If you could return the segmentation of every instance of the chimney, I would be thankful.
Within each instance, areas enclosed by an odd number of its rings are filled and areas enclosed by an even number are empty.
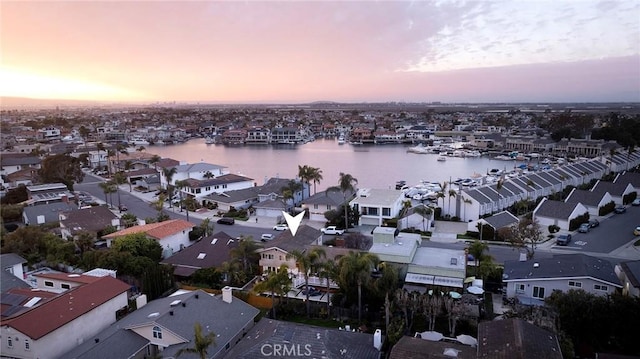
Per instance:
[[[66,194],[62,194],[64,195],[61,195],[61,198],[62,202],[67,203],[68,203],[68,198]]]
[[[232,291],[231,287],[227,286],[225,286],[222,290],[222,298],[224,302],[231,303],[233,295],[232,296]]]
[[[95,339],[95,343],[99,343],[99,338],[95,338],[94,341]]]
[[[376,330],[373,337],[374,346],[377,350],[381,350],[382,344],[382,338],[381,331],[380,329],[376,329]]]
[[[172,316],[174,315],[174,312],[173,311],[169,311],[169,315]]]

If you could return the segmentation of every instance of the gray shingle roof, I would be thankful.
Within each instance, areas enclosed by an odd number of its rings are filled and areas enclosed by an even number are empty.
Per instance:
[[[640,259],[635,261],[629,261],[621,262],[620,265],[622,269],[625,273],[628,279],[635,288],[640,288]]]
[[[496,230],[518,223],[519,219],[508,211],[504,211],[483,219]]]
[[[233,203],[241,201],[245,201],[254,202],[258,200],[258,192],[254,186],[250,188],[242,189],[237,190],[227,191],[223,193],[213,193],[206,196],[204,198],[214,201],[224,203]]]
[[[581,203],[584,205],[594,207],[592,206],[597,206],[602,199],[605,193],[603,192],[593,192],[585,190],[581,190],[576,188],[570,194],[565,201],[569,203]]]
[[[467,194],[468,195],[477,201],[481,204],[488,203],[492,203],[491,199],[486,196],[477,189],[473,189],[466,192]]]
[[[559,201],[548,200],[544,200],[539,206],[535,212],[535,216],[540,216],[552,218],[563,219],[567,219],[574,210],[578,203],[570,203]]]
[[[69,228],[72,233],[76,233],[83,230],[97,232],[103,230],[106,226],[111,225],[113,219],[119,218],[110,210],[104,206],[93,206],[89,208],[70,211],[65,213],[66,219],[60,222],[66,227]]]
[[[238,246],[238,241],[233,238],[224,232],[218,232],[211,236],[203,238],[194,244],[176,253],[170,257],[161,262],[172,265],[176,268],[174,274],[185,277],[192,275],[197,269],[204,268],[219,267],[224,262],[230,260],[230,250]]]
[[[485,321],[480,323],[478,329],[478,354],[477,358],[500,359],[510,359],[514,358],[525,359],[543,358],[548,359],[562,359],[562,355],[557,338],[554,334],[518,318],[513,318],[496,321]]]
[[[194,188],[211,186],[228,184],[240,182],[252,181],[254,179],[236,174],[226,174],[214,178],[201,180],[191,178],[186,180],[190,187]]]
[[[633,187],[638,188],[640,188],[640,173],[628,172],[624,172],[626,173],[621,174],[616,178],[615,182],[618,183],[631,183]]]
[[[29,220],[30,225],[38,225],[37,217],[43,215],[44,217],[45,223],[53,223],[59,221],[59,212],[64,212],[77,211],[78,209],[76,205],[70,203],[60,202],[56,202],[54,203],[42,204],[31,206],[24,207],[23,211]]]
[[[344,197],[342,193],[337,191],[323,191],[310,196],[312,197],[305,198],[302,202],[303,204],[312,205],[326,205],[337,206],[341,205],[344,201]],[[347,200],[353,196],[353,192],[349,192],[347,195]]]
[[[31,288],[30,285],[25,282],[19,278],[5,270],[2,270],[0,276],[0,290],[4,293],[13,288]]]
[[[504,267],[505,281],[542,279],[559,278],[568,278],[589,277],[606,282],[617,287],[621,287],[620,282],[615,273],[613,266],[609,261],[583,254],[564,254],[560,255],[555,255],[551,258],[544,258],[533,261],[505,261]],[[538,263],[538,267],[534,268],[534,263]]]
[[[276,247],[290,253],[295,250],[303,251],[310,245],[315,243],[322,234],[319,230],[307,225],[301,225],[295,235],[293,237],[290,231],[285,231],[274,240],[269,242],[265,245],[265,249]]]
[[[27,263],[27,260],[25,259],[19,255],[14,253],[3,253],[5,254],[0,254],[0,265],[4,268],[18,264],[22,264]]]
[[[608,192],[613,196],[622,196],[625,190],[629,184],[628,182],[617,182],[617,183],[602,181],[598,181],[591,191],[601,193]]]
[[[339,359],[376,359],[380,357],[380,352],[373,345],[373,335],[364,333],[317,327],[302,324],[272,320],[262,319],[237,346],[227,353],[226,359],[261,359],[265,358],[262,348],[271,349],[275,344],[299,347],[301,354],[306,354],[307,347],[311,354],[302,357],[316,358]],[[285,357],[296,357],[294,355]],[[283,356],[273,356],[282,358]]]

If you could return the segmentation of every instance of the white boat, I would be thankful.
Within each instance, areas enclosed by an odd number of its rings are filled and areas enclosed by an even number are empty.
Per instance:
[[[337,141],[338,141],[338,144],[341,145],[345,144],[346,142],[345,138],[342,136],[340,136]]]
[[[212,137],[205,137],[205,144],[213,144],[215,143],[215,139]]]
[[[130,138],[129,143],[134,145],[137,146],[145,146],[150,145],[150,142],[145,139],[144,138],[135,136]]]
[[[437,159],[437,161],[442,162],[446,161],[446,157],[442,156],[439,156]]]

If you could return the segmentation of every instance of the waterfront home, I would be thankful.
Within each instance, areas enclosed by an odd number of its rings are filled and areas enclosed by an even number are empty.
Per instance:
[[[128,307],[128,291],[131,286],[110,276],[100,277],[92,277],[75,274],[63,274],[67,279],[44,279],[44,284],[64,281],[70,286],[51,299],[44,301],[44,295],[34,297],[15,314],[1,320],[0,332],[2,337],[0,350],[4,356],[29,359],[69,357],[62,355],[82,342],[94,342],[94,336],[100,333],[116,321],[118,314]]]
[[[259,265],[262,272],[265,273],[278,270],[283,264],[287,267],[290,273],[298,274],[296,259],[287,257],[294,251],[305,252],[312,244],[322,244],[323,236],[319,230],[307,225],[301,225],[298,229],[294,237],[290,231],[284,231],[273,240],[266,242],[264,248],[258,249],[257,252],[260,256]]]
[[[368,225],[381,226],[385,220],[391,219],[397,217],[403,207],[404,197],[402,191],[393,189],[378,189],[362,188],[357,191],[356,195],[349,203],[350,207],[360,213],[359,221],[358,225]]]
[[[218,232],[210,236],[200,239],[195,243],[161,262],[163,264],[171,265],[174,269],[173,274],[177,280],[188,280],[198,269],[215,268],[221,268],[224,262],[231,261],[231,250],[238,246],[239,241],[233,238],[224,232]]]
[[[588,210],[585,206],[578,202],[575,203],[550,200],[544,197],[541,202],[536,207],[533,212],[533,220],[538,222],[541,227],[546,227],[550,225],[555,225],[566,231],[572,230],[570,227],[571,221],[579,216],[588,215]]]
[[[504,267],[503,282],[506,286],[506,297],[511,298],[517,298],[520,303],[531,305],[543,305],[545,299],[555,290],[566,292],[571,289],[583,290],[588,293],[601,296],[607,296],[622,288],[620,281],[616,275],[613,265],[609,261],[584,254],[562,254],[547,258],[524,261],[506,261]]]
[[[175,219],[166,221],[133,226],[101,237],[107,241],[107,247],[111,247],[113,240],[130,234],[143,233],[149,238],[156,240],[163,249],[163,258],[167,258],[186,247],[192,245],[188,234],[195,225],[187,221],[180,219]]]
[[[195,324],[200,324],[203,336],[214,332],[216,345],[212,345],[207,348],[207,358],[221,358],[244,338],[254,325],[259,310],[241,300],[234,298],[231,287],[224,287],[221,296],[214,296],[204,291],[182,292],[152,301],[144,305],[138,305],[138,309],[95,334],[80,344],[73,342],[75,348],[64,354],[65,358],[83,359],[104,358],[141,358],[157,357],[176,358],[178,350],[195,347]]]
[[[402,230],[402,229],[411,228],[422,231],[430,231],[433,218],[433,208],[427,206],[423,204],[419,204],[415,206],[408,209],[398,220],[398,228]]]
[[[300,134],[298,129],[293,127],[276,127],[271,130],[270,139],[271,144],[296,144],[302,142],[302,138]]]
[[[622,284],[622,294],[636,297],[640,297],[640,260],[636,260],[632,261],[625,261],[621,262],[615,266],[615,271]]]
[[[171,185],[175,186],[175,182],[190,179],[203,180],[216,178],[229,173],[227,167],[203,162],[197,162],[199,163],[187,164],[182,164],[172,167],[176,170],[171,179]],[[167,188],[167,179],[163,171],[160,171],[161,181],[162,187]]]
[[[203,196],[202,201],[203,205],[213,204],[216,209],[223,212],[227,212],[232,208],[239,210],[246,209],[258,203],[258,192],[255,187],[246,188],[237,190],[231,190],[218,193],[216,192]]]
[[[184,193],[183,197],[186,198],[188,196],[194,197],[199,200],[208,195],[214,193],[221,193],[229,191],[245,189],[254,187],[254,179],[243,176],[234,174],[224,174],[213,178],[203,179],[187,178],[189,179],[184,180],[185,186],[178,189],[177,194]]]
[[[326,219],[324,215],[325,212],[339,210],[341,206],[345,203],[344,194],[338,191],[322,191],[302,200],[301,205],[302,209],[306,211],[309,215],[309,220],[313,221],[326,222]],[[347,199],[353,198],[353,191],[346,194]]]

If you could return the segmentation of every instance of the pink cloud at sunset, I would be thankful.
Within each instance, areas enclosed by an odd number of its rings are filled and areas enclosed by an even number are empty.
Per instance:
[[[640,101],[640,3],[636,1],[593,2],[587,1],[506,1],[278,2],[2,2],[0,15],[2,63],[0,70],[0,96],[137,101],[285,102],[331,101],[557,102]]]

